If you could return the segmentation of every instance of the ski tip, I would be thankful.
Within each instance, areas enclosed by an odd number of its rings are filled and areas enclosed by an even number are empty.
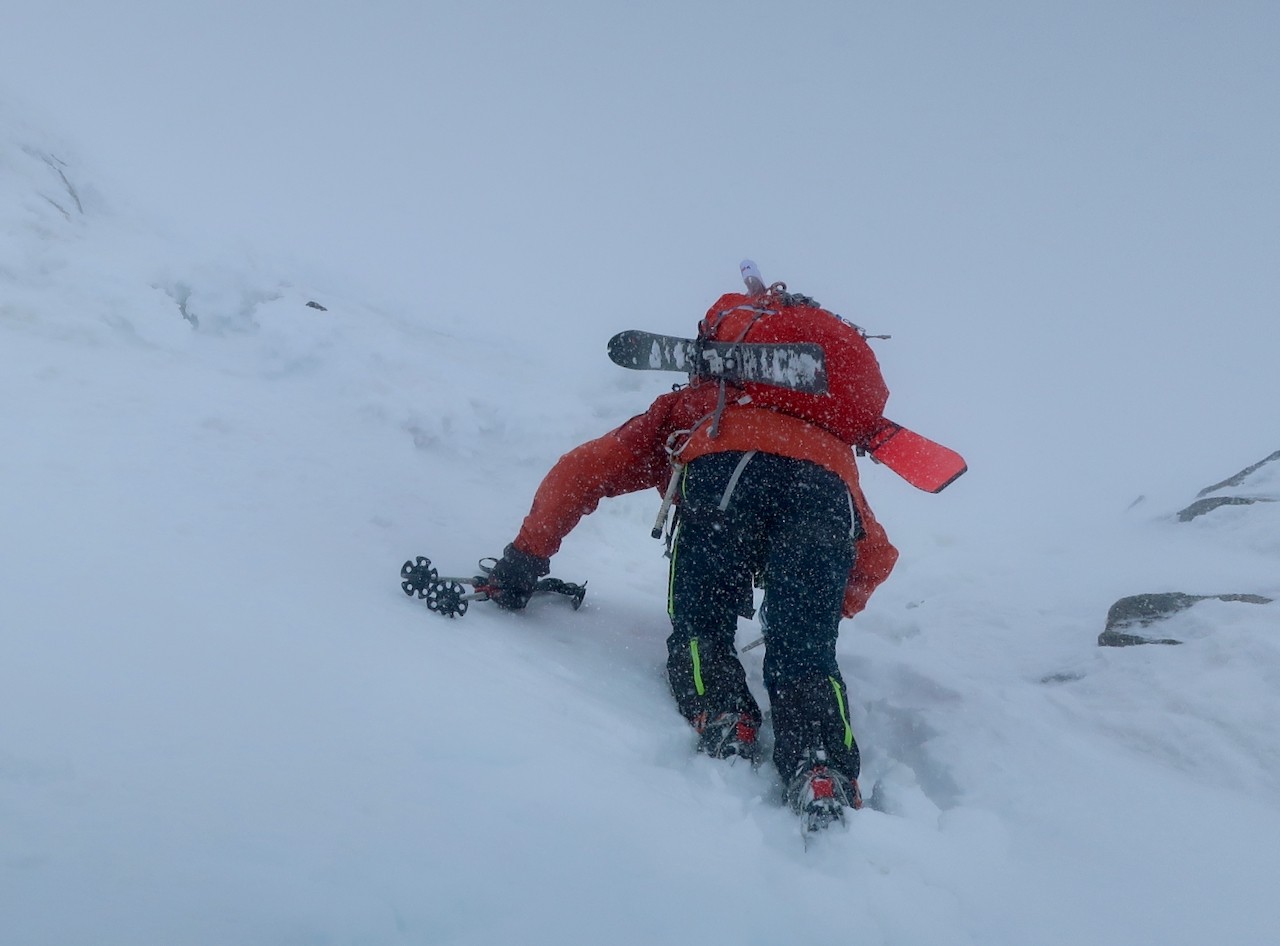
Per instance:
[[[967,463],[964,463],[956,472],[939,485],[928,491],[935,494],[939,493],[957,480],[961,476],[968,471]]]
[[[634,360],[634,332],[624,331],[616,334],[610,338],[607,344],[608,357],[616,364],[623,366],[629,366],[630,362]]]

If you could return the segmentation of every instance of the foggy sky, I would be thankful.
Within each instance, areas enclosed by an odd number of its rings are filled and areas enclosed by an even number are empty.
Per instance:
[[[1213,481],[1274,450],[1280,280],[1280,7],[1265,2],[977,3],[377,2],[359,5],[293,0],[186,5],[130,0],[116,5],[50,0],[0,14],[0,99],[65,140],[109,205],[166,221],[207,241],[280,257],[303,274],[440,322],[525,324],[538,355],[605,371],[603,340],[624,326],[686,332],[716,295],[734,287],[740,257],[891,340],[877,348],[893,393],[890,416],[964,450],[974,470],[965,488],[987,504],[1048,492],[1118,510],[1177,456]]]

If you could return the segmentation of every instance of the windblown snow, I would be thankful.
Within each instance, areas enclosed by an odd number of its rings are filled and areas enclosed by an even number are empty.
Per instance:
[[[552,574],[591,584],[580,612],[550,596],[513,615],[477,603],[462,620],[442,619],[399,591],[400,563],[425,554],[444,572],[464,575],[512,538],[541,475],[562,452],[637,413],[674,379],[613,369],[603,355],[611,331],[648,324],[599,326],[599,365],[575,370],[501,332],[501,316],[384,308],[238,252],[216,254],[115,211],[86,166],[41,133],[9,121],[0,132],[0,942],[24,946],[183,944],[803,943],[916,944],[1266,944],[1280,941],[1280,646],[1276,605],[1207,600],[1160,625],[1181,646],[1097,647],[1107,607],[1121,595],[1160,591],[1280,597],[1276,463],[1230,489],[1271,499],[1177,521],[1178,503],[1082,510],[1047,494],[1036,510],[992,506],[1009,442],[986,440],[968,475],[937,498],[912,491],[883,470],[866,470],[867,495],[904,553],[898,571],[840,637],[871,806],[804,849],[793,815],[778,805],[774,775],[699,758],[663,682],[665,561],[649,534],[657,495],[609,500],[566,543]],[[753,247],[725,246],[724,277],[702,297],[667,294],[692,324]],[[1258,430],[1255,455],[1223,460],[1223,477],[1275,450],[1274,430]],[[974,437],[958,412],[949,429],[921,431],[964,450]],[[761,696],[759,649],[744,658]],[[897,338],[899,360],[911,360],[911,338]],[[1184,501],[1205,484],[1187,477]]]

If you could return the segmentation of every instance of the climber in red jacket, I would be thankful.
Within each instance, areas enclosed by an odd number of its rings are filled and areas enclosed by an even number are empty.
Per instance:
[[[737,386],[695,377],[689,385],[658,397],[645,412],[561,457],[538,487],[529,515],[490,575],[486,591],[503,608],[522,608],[568,532],[603,499],[651,487],[661,490],[678,475],[677,512],[670,553],[668,677],[678,708],[700,735],[699,749],[715,757],[739,755],[758,762],[757,734],[763,718],[734,646],[738,615],[751,613],[753,585],[763,587],[764,677],[772,711],[775,764],[797,812],[821,798],[860,808],[858,746],[853,734],[847,690],[835,657],[839,620],[859,613],[898,557],[861,493],[853,447],[865,441],[880,420],[889,393],[863,332],[803,296],[749,282],[755,292],[721,296],[698,325],[700,338],[719,341],[818,342],[824,350],[828,378],[827,394],[802,393],[753,382]]]

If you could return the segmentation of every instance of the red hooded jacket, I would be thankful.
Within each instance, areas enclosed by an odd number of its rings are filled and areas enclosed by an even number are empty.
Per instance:
[[[726,405],[714,425],[720,384],[703,381],[658,397],[646,411],[599,438],[583,444],[561,457],[542,481],[514,544],[528,554],[550,558],[582,517],[594,511],[601,499],[652,487],[663,490],[672,474],[667,439],[674,433],[693,430],[678,453],[681,463],[712,452],[757,450],[814,462],[840,475],[849,488],[864,527],[844,597],[843,615],[849,618],[863,609],[874,589],[888,577],[899,555],[869,508],[860,487],[852,447],[867,437],[881,416],[888,393],[876,360],[860,330],[807,301],[788,305],[771,294],[762,298],[728,293],[711,308],[699,328],[705,337],[722,340],[761,342],[816,341],[824,347],[828,377],[827,395],[804,394],[758,383],[726,388]]]

